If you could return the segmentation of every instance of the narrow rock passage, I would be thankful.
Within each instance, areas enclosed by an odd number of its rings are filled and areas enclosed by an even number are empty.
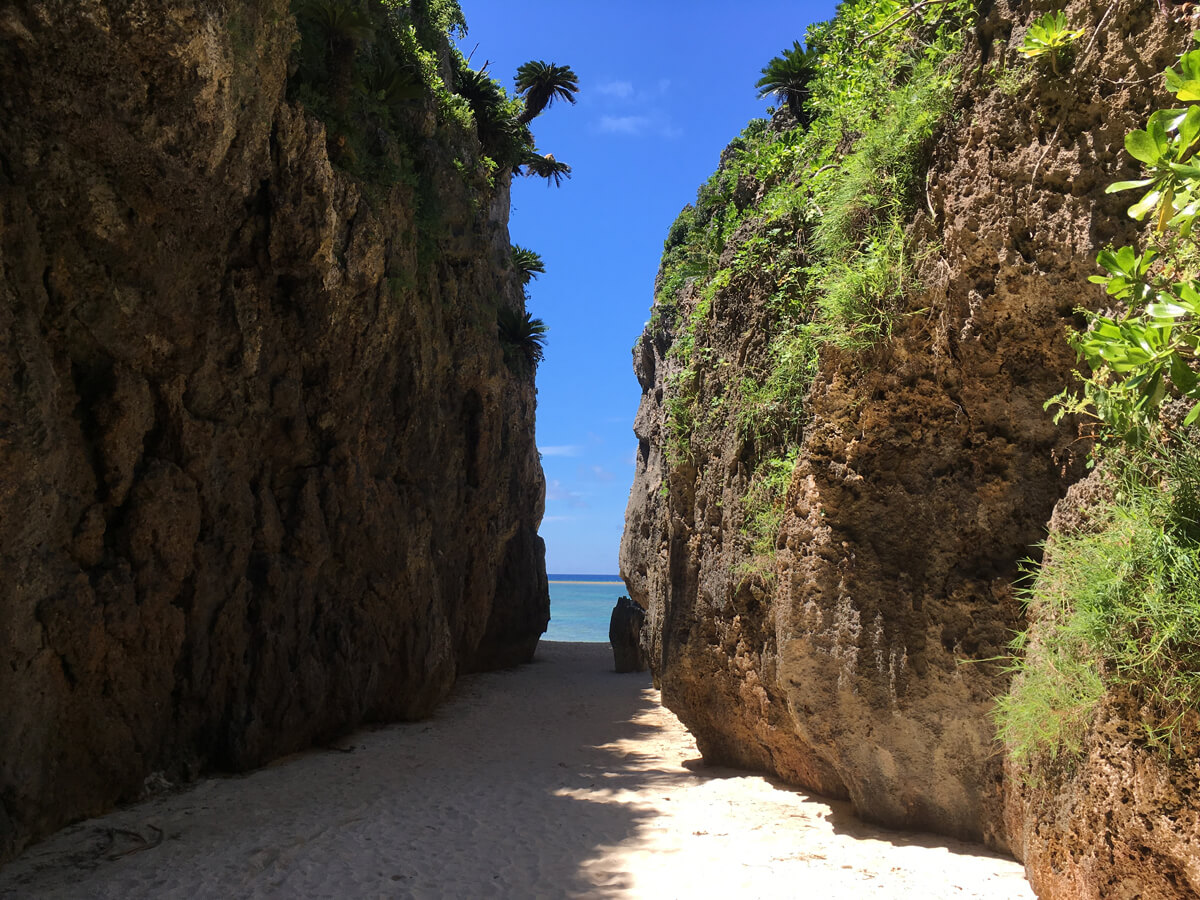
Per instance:
[[[928,835],[887,832],[855,821],[844,804],[827,803],[753,775],[703,766],[691,737],[660,704],[647,676],[614,674],[608,645],[543,643],[530,667],[468,677],[431,720],[356,733],[332,749],[295,756],[243,777],[206,779],[183,791],[164,794],[104,817],[76,824],[29,851],[0,872],[0,897],[93,898],[407,897],[418,898],[698,898],[711,896],[861,898],[1033,898],[1019,865],[972,845]]]

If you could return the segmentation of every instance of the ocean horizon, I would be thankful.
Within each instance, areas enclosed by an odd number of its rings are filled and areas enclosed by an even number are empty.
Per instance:
[[[619,575],[587,573],[549,573],[551,621],[542,639],[547,641],[607,643],[609,622],[612,610],[618,598],[626,594],[625,586]]]

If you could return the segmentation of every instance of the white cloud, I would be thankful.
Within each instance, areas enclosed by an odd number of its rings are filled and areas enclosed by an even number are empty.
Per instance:
[[[644,133],[651,123],[651,118],[644,116],[631,115],[627,116],[612,116],[606,115],[601,117],[598,123],[598,129],[603,133],[631,135],[638,135]]]
[[[621,116],[603,115],[594,125],[595,129],[601,133],[636,137],[646,135],[650,135],[674,140],[682,135],[682,130],[665,120],[658,110],[651,110],[652,115],[631,115]]]
[[[576,517],[572,516],[550,515],[543,517],[542,524],[562,522],[574,521]]]
[[[660,79],[649,87],[635,86],[632,81],[621,79],[612,79],[601,84],[588,93],[598,95],[603,106],[613,111],[593,120],[591,127],[598,133],[628,136],[652,136],[671,139],[681,136],[682,131],[670,122],[670,116],[664,108],[665,99],[670,95],[670,80]]]
[[[564,502],[571,508],[581,509],[587,507],[583,494],[565,487],[560,480],[555,479],[548,482],[546,495],[547,501]]]
[[[580,445],[552,445],[538,448],[542,456],[549,457],[572,457],[580,455],[583,449]]]
[[[600,85],[594,89],[596,93],[605,96],[613,97],[619,99],[627,99],[634,95],[634,88],[632,83],[628,81],[611,81]]]
[[[589,478],[593,480],[606,482],[614,479],[614,474],[602,466],[598,465],[592,465],[588,466],[579,466],[579,475],[583,478]]]

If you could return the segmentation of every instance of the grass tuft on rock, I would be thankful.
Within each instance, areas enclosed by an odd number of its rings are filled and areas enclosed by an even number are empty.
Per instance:
[[[1110,686],[1122,686],[1139,699],[1145,740],[1165,750],[1180,749],[1179,740],[1200,709],[1200,487],[1200,451],[1187,441],[1174,447],[1170,459],[1152,458],[1142,454],[1112,457],[1111,498],[1090,511],[1091,525],[1084,530],[1055,536],[1026,598],[1031,618],[1038,622],[1034,640],[1022,633],[1013,649],[1026,654],[1010,693],[998,702],[997,719],[1001,738],[1016,761],[1077,755],[1096,707]]]

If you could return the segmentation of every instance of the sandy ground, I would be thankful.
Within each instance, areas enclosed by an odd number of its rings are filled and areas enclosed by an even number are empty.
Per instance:
[[[532,666],[466,678],[431,720],[356,733],[332,749],[299,755],[243,777],[213,778],[66,829],[0,871],[0,897],[91,898],[561,898],[923,898],[1033,898],[1018,864],[973,846],[934,836],[883,831],[855,821],[844,804],[830,803],[738,771],[704,767],[688,732],[661,706],[647,676],[614,674],[607,644],[543,643]]]

